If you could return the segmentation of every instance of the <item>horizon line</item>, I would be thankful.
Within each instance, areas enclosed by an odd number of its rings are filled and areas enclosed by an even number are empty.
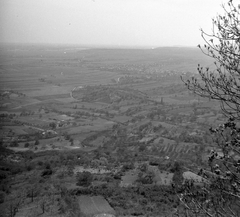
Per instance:
[[[126,48],[137,49],[148,49],[167,48],[197,48],[197,44],[196,46],[190,45],[149,45],[113,45],[95,44],[89,44],[71,43],[52,43],[34,42],[0,42],[0,45],[22,45],[35,46],[39,45],[46,46],[69,46],[71,47],[76,46],[84,48],[99,48],[118,49]]]

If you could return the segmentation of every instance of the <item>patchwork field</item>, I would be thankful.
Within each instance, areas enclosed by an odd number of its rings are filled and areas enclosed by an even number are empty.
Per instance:
[[[78,196],[79,205],[81,210],[86,216],[90,216],[102,214],[110,214],[115,215],[115,211],[114,210],[105,199],[101,196],[92,196],[94,197],[86,196],[80,196],[79,198]]]
[[[76,47],[41,45],[16,45],[1,46],[0,61],[0,136],[1,146],[6,152],[1,159],[6,165],[10,164],[13,168],[12,176],[4,183],[4,195],[11,191],[12,182],[18,179],[18,171],[25,175],[26,180],[30,171],[39,172],[36,183],[34,177],[28,180],[30,186],[52,184],[48,188],[57,190],[60,196],[56,206],[63,206],[55,211],[68,209],[68,216],[122,216],[157,216],[161,213],[169,217],[180,203],[171,186],[179,179],[194,177],[198,179],[194,174],[185,173],[183,178],[181,172],[195,170],[206,163],[210,150],[216,147],[207,128],[217,126],[226,120],[220,110],[219,104],[209,98],[203,99],[188,91],[179,76],[183,74],[187,80],[197,76],[197,63],[209,66],[213,65],[198,49],[192,48],[124,49],[83,49]],[[9,173],[11,169],[3,167],[1,177]],[[50,191],[43,193],[51,199]],[[31,193],[28,187],[28,198]],[[43,197],[39,192],[38,199]],[[19,217],[25,213],[20,211]],[[20,189],[15,188],[16,193]],[[24,205],[24,209],[29,207]]]

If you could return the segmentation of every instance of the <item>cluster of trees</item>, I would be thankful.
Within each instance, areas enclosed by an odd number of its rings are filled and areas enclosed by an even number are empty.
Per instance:
[[[28,116],[33,115],[36,113],[33,111],[22,111],[19,116]]]
[[[9,119],[7,118],[12,119],[17,116],[16,115],[14,112],[13,114],[3,113],[4,114],[0,114],[0,119]]]
[[[29,214],[34,211],[36,213],[31,213],[31,216],[36,216],[41,213],[56,214],[64,213],[64,212],[69,211],[69,206],[74,203],[72,196],[66,195],[63,188],[60,182],[63,177],[71,177],[73,174],[73,165],[78,164],[78,159],[81,153],[72,153],[70,152],[60,153],[56,151],[50,151],[35,153],[31,152],[31,151],[16,153],[8,149],[4,148],[1,143],[0,150],[0,204],[1,216],[15,216],[22,209],[26,209]],[[21,159],[17,162],[11,160],[16,159],[17,155]],[[27,209],[32,206],[35,209]],[[68,202],[65,201],[66,198]]]

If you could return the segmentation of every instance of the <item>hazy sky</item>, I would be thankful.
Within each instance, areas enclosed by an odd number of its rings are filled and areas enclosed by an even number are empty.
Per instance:
[[[220,5],[225,0],[122,0],[0,0],[0,42],[60,43],[72,43],[86,45],[101,45],[154,46],[172,46],[176,45],[183,46],[195,46],[204,42],[200,36],[200,28],[211,31],[211,20],[217,13],[222,11]]]

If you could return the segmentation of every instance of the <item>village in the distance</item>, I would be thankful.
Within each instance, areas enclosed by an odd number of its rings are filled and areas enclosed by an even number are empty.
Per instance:
[[[211,67],[212,63],[197,48],[171,47],[148,49],[121,49],[85,48],[73,46],[6,44],[0,46],[0,150],[0,209],[2,213],[12,217],[35,216],[173,216],[180,204],[178,195],[181,185],[187,180],[193,180],[193,184],[201,186],[207,182],[201,171],[208,166],[207,158],[213,149],[221,155],[214,142],[209,131],[210,127],[218,126],[226,121],[217,102],[208,98],[201,98],[188,90],[181,79],[197,77],[197,67],[198,63]]]

